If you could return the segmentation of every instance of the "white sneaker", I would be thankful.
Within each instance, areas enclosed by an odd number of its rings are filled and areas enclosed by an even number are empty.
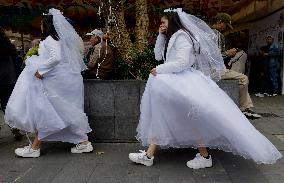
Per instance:
[[[194,169],[207,168],[212,167],[212,160],[211,155],[209,155],[209,159],[207,159],[200,155],[200,153],[197,153],[195,158],[194,159],[187,162],[187,167]]]
[[[87,144],[80,143],[75,146],[76,147],[71,148],[71,153],[86,153],[91,152],[93,151],[93,147],[91,143],[92,142],[88,142]]]
[[[243,111],[242,112],[247,118],[252,119],[257,119],[262,117],[262,116],[256,113],[252,110],[248,108]]]
[[[30,144],[29,146],[27,146],[23,148],[19,148],[15,149],[15,153],[17,156],[31,158],[36,158],[40,156],[40,149],[35,150],[33,149],[32,148]]]
[[[266,96],[270,97],[273,96],[267,93],[264,93],[265,97]]]
[[[260,93],[255,94],[256,98],[257,97],[263,98],[264,96],[264,94]]]
[[[133,162],[141,164],[147,166],[152,166],[153,164],[154,157],[153,156],[150,160],[147,156],[146,152],[141,150],[140,151],[139,149],[140,153],[130,153],[129,155],[129,159]]]

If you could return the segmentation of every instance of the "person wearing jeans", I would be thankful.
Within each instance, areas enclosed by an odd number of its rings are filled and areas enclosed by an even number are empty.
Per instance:
[[[278,58],[280,54],[278,46],[275,42],[274,44],[274,39],[273,37],[269,35],[266,39],[268,49],[268,53],[264,53],[267,57],[267,64],[266,62],[268,73],[268,94],[272,96],[276,96],[278,92],[278,84],[277,73],[276,69],[278,61]]]

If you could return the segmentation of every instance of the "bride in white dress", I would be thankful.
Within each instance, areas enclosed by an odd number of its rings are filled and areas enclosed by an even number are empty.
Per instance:
[[[22,130],[27,132],[36,133],[35,138],[33,143],[23,148],[18,148],[14,151],[18,156],[25,157],[39,157],[41,141],[59,141],[77,144],[70,152],[75,153],[91,152],[94,149],[88,139],[87,133],[91,131],[86,114],[84,112],[84,101],[83,80],[80,73],[84,68],[82,56],[83,44],[82,40],[58,9],[50,9],[48,15],[44,15],[42,21],[42,27],[43,35],[47,37],[40,43],[38,52],[39,56],[35,55],[26,60],[26,66],[19,77],[8,103],[5,113],[5,120],[8,125]]]
[[[140,120],[137,129],[137,134],[136,138],[141,142],[143,146],[148,146],[147,152],[143,151],[139,153],[129,153],[129,159],[134,162],[149,166],[153,165],[154,156],[157,146],[164,148],[172,147],[176,148],[187,147],[198,148],[199,152],[193,160],[187,162],[187,167],[195,169],[204,168],[212,166],[212,159],[206,147],[220,149],[248,159],[252,159],[257,163],[271,164],[276,162],[282,155],[269,140],[265,137],[251,124],[225,92],[219,88],[213,80],[219,80],[224,71],[224,63],[220,52],[216,43],[216,35],[203,21],[191,15],[187,14],[180,9],[167,10],[161,20],[161,24],[154,51],[156,60],[165,60],[164,64],[158,66],[152,70],[143,95],[140,108],[141,109]]]

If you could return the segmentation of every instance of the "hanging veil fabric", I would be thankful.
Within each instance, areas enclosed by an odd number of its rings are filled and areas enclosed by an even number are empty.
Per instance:
[[[195,48],[196,55],[196,59],[195,68],[200,71],[205,75],[216,81],[220,80],[225,68],[222,56],[216,43],[217,37],[211,28],[202,20],[192,15],[186,13],[180,8],[176,9],[168,9],[164,11],[167,12],[172,11],[177,13],[183,26],[188,30],[195,39],[197,43],[197,48]]]
[[[71,67],[73,72],[77,72],[78,73],[86,69],[86,67],[83,61],[83,54],[84,46],[83,42],[81,38],[77,33],[72,26],[66,19],[59,10],[53,8],[49,10],[49,14],[53,16],[53,20],[54,26],[62,44],[62,53],[64,53],[65,59],[67,59],[70,64]]]

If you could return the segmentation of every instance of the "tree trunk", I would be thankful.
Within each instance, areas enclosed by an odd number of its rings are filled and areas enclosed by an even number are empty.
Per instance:
[[[148,33],[149,21],[147,9],[147,0],[136,0],[135,8],[136,10],[136,22],[135,35],[136,41],[135,45],[136,49],[140,52],[143,52],[147,46],[148,45],[148,41],[147,39]]]
[[[114,21],[113,19],[112,25],[110,28],[111,34],[110,32],[111,39],[117,48],[123,58],[126,62],[130,62],[131,60],[129,52],[129,49],[133,47],[133,46],[130,39],[129,33],[127,32],[125,20],[124,15],[124,6],[122,2],[118,7],[118,8],[113,11]]]

